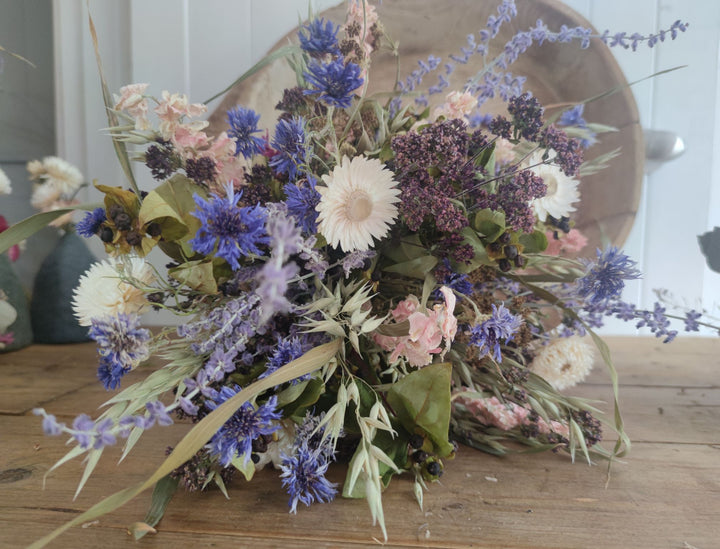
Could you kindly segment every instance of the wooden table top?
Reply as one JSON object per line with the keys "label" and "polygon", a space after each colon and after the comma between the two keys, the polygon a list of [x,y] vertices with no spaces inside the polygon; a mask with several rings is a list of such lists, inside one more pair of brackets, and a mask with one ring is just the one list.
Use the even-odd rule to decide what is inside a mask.
{"label": "wooden table top", "polygon": [[[414,501],[410,476],[395,479],[383,496],[390,547],[632,548],[720,548],[720,339],[688,338],[666,345],[653,338],[607,338],[621,378],[621,403],[627,431],[634,443],[629,456],[613,466],[608,485],[605,463],[592,467],[581,461],[574,464],[563,454],[519,454],[498,458],[462,446],[456,459],[446,463],[446,474],[426,492],[424,511]],[[43,475],[66,450],[62,439],[45,437],[31,408],[42,406],[66,423],[82,412],[90,413],[109,396],[94,378],[96,362],[94,344],[34,347],[0,356],[0,547],[21,547],[29,544],[110,494],[148,477],[161,461],[165,447],[176,443],[188,427],[182,424],[153,429],[123,463],[117,464],[118,451],[106,452],[82,494],[73,502],[73,495],[83,468],[79,461],[70,462],[49,476],[43,491]],[[296,516],[287,513],[287,500],[276,471],[264,469],[249,484],[239,477],[229,486],[229,502],[216,490],[200,494],[176,493],[157,532],[136,543],[126,533],[126,526],[143,518],[150,502],[149,492],[111,514],[61,535],[50,547],[147,547],[291,547],[376,547],[382,534],[372,525],[365,501],[337,499],[334,503],[299,508]],[[599,362],[587,382],[571,391],[581,397],[611,401],[609,378]],[[331,472],[332,481],[344,479],[345,467],[337,466]]]}

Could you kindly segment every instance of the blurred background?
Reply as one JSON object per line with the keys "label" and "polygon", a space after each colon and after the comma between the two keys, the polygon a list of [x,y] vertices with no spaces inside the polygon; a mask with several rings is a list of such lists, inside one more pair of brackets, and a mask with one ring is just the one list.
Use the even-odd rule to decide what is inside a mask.
{"label": "blurred background", "polygon": [[[636,52],[619,48],[612,49],[628,81],[639,80],[661,70],[688,65],[677,71],[641,82],[632,88],[644,128],[674,132],[682,138],[686,150],[681,157],[662,165],[645,177],[638,215],[624,248],[638,263],[645,276],[627,286],[624,299],[646,309],[654,306],[656,288],[664,288],[691,306],[720,313],[720,274],[708,270],[697,243],[697,237],[720,223],[720,1],[711,0],[568,0],[564,2],[590,21],[596,29],[648,34],[681,19],[690,23],[688,32],[653,49],[641,45]],[[107,126],[88,22],[86,0],[0,0],[0,45],[34,62],[35,69],[0,51],[0,165],[13,182],[13,195],[0,197],[0,212],[11,224],[33,213],[30,203],[31,188],[24,166],[29,160],[55,154],[78,166],[88,180],[108,185],[125,185],[108,136],[101,129]],[[107,81],[112,91],[133,82],[150,82],[149,92],[157,96],[164,90],[187,93],[192,102],[202,102],[230,84],[308,14],[308,0],[125,0],[115,2],[90,0],[90,8],[96,25]],[[26,249],[14,268],[29,290],[40,263],[57,242],[58,231],[48,228],[27,240]],[[605,327],[604,334],[631,334],[635,327],[618,321]],[[150,189],[153,183],[140,164],[136,171],[141,188]],[[312,0],[314,12],[339,4],[338,0]],[[92,189],[83,191],[82,201],[100,201],[100,194]],[[402,75],[412,72],[416,59],[402,59]],[[104,257],[98,238],[88,244],[98,257]],[[146,321],[155,324],[168,322],[170,317],[154,316]],[[464,44],[465,36],[457,36],[457,49]],[[209,105],[209,114],[218,106],[219,99]],[[157,264],[165,263],[156,251]],[[440,4],[447,10],[451,0]],[[485,21],[477,21],[478,31]]]}

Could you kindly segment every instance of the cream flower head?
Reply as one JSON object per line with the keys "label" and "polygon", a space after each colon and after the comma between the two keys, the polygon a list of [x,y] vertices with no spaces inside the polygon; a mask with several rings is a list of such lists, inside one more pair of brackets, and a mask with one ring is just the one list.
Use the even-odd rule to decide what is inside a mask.
{"label": "cream flower head", "polygon": [[[155,280],[155,276],[151,266],[143,258],[124,256],[101,261],[92,265],[80,279],[78,287],[74,289],[73,309],[80,325],[85,326],[91,326],[91,319],[106,316],[113,316],[120,313],[131,314],[139,314],[147,308],[148,302],[141,287],[151,285]],[[130,281],[125,282],[121,278]]]}
{"label": "cream flower head", "polygon": [[[577,189],[579,182],[575,179],[564,174],[559,167],[555,165],[542,164],[529,169],[543,180],[547,187],[546,196],[532,200],[532,206],[538,218],[542,222],[546,221],[548,214],[558,220],[577,209],[571,205],[580,199],[580,195]],[[542,162],[542,153],[535,153],[528,161],[530,165]]]}
{"label": "cream flower head", "polygon": [[398,213],[396,205],[399,200],[400,191],[391,171],[387,170],[379,160],[359,156],[350,160],[345,156],[330,174],[323,176],[324,186],[317,185],[316,190],[322,195],[316,209],[319,213],[318,220],[318,230],[333,247],[339,246],[345,252],[357,250],[367,250],[373,246],[373,237],[379,239],[385,236]]}
{"label": "cream flower head", "polygon": [[10,180],[4,171],[0,168],[0,195],[7,195],[11,194],[12,190],[11,184]]}
{"label": "cream flower head", "polygon": [[585,379],[591,370],[594,362],[593,350],[591,346],[578,336],[573,336],[566,338],[558,338],[542,348],[529,366],[532,371],[546,380],[557,390],[563,390],[574,386]]}

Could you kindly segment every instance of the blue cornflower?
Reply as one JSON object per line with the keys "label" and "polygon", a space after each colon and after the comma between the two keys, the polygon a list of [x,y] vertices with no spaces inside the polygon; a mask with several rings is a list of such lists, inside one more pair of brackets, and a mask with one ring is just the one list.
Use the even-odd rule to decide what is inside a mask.
{"label": "blue cornflower", "polygon": [[[267,402],[256,409],[248,402],[244,403],[213,437],[210,442],[210,450],[212,454],[218,456],[221,466],[228,466],[236,456],[242,456],[246,464],[250,458],[252,449],[252,441],[262,435],[269,435],[279,429],[279,424],[275,422],[281,419],[281,414],[275,411],[277,403],[277,396],[273,395]],[[240,391],[240,387],[236,385],[232,387],[222,387],[214,400],[205,401],[205,406],[212,411]]]}
{"label": "blue cornflower", "polygon": [[[473,290],[473,285],[467,274],[459,273],[452,270],[450,262],[447,258],[443,258],[442,266],[435,270],[435,275],[439,284],[446,286],[460,294],[467,295],[471,294]],[[436,297],[440,296],[439,288],[435,293]]]}
{"label": "blue cornflower", "polygon": [[116,370],[115,366],[125,369],[129,369],[137,363],[147,359],[150,354],[147,344],[151,337],[150,332],[146,329],[140,328],[140,319],[135,315],[120,313],[116,316],[109,316],[91,319],[91,327],[89,331],[89,336],[98,343],[98,354],[109,363],[103,367],[102,363],[100,368],[110,368],[111,373]]}
{"label": "blue cornflower", "polygon": [[304,90],[303,94],[319,94],[319,99],[328,105],[340,108],[350,108],[353,92],[363,84],[364,80],[360,75],[362,71],[360,66],[351,62],[345,63],[341,56],[333,61],[325,64],[312,60],[308,66],[308,72],[303,73],[307,83],[316,88]]}
{"label": "blue cornflower", "polygon": [[314,501],[321,502],[327,502],[332,501],[337,493],[337,485],[328,481],[325,477],[329,463],[334,459],[334,453],[330,439],[324,436],[324,428],[316,429],[323,416],[312,416],[308,414],[303,423],[297,429],[294,443],[292,456],[283,455],[281,480],[290,497],[289,504],[291,513],[296,513],[298,501],[310,506]]}
{"label": "blue cornflower", "polygon": [[281,473],[282,484],[286,489],[290,497],[289,504],[291,513],[297,513],[297,503],[301,502],[308,506],[315,502],[328,502],[333,500],[337,493],[337,485],[327,480],[325,476],[329,463],[322,458],[319,451],[312,451],[305,445],[301,445],[295,452],[292,457],[286,457],[281,464],[282,474]]}
{"label": "blue cornflower", "polygon": [[287,174],[290,180],[294,180],[298,172],[298,166],[304,163],[307,155],[307,148],[305,143],[304,118],[297,116],[289,120],[285,119],[281,119],[278,123],[275,129],[275,136],[272,142],[272,146],[276,149],[276,153],[269,161],[270,166],[277,172],[283,174]]}
{"label": "blue cornflower", "polygon": [[[302,342],[296,337],[279,339],[277,346],[267,363],[265,371],[258,377],[262,378],[267,376],[274,372],[279,368],[298,358],[303,355],[306,349]],[[310,378],[310,373],[293,380],[292,383],[295,384]]]}
{"label": "blue cornflower", "polygon": [[587,123],[583,117],[584,108],[584,104],[578,104],[562,113],[557,123],[562,126],[570,126],[587,127]]}
{"label": "blue cornflower", "polygon": [[500,340],[504,339],[509,342],[522,324],[522,318],[509,312],[502,303],[498,309],[494,303],[492,306],[493,311],[490,317],[480,324],[473,327],[470,334],[470,343],[478,347],[480,351],[480,357],[492,352],[493,358],[500,363],[501,359]]}
{"label": "blue cornflower", "polygon": [[315,208],[320,201],[320,193],[315,189],[316,181],[312,176],[306,179],[296,184],[289,183],[284,186],[284,191],[287,197],[286,202],[289,213],[296,219],[298,224],[303,231],[308,234],[315,234],[317,231],[317,218],[319,214]]}
{"label": "blue cornflower", "polygon": [[577,280],[577,292],[580,297],[584,298],[586,302],[593,306],[604,305],[609,301],[620,297],[625,284],[623,280],[637,279],[642,275],[636,268],[636,263],[614,246],[609,246],[605,251],[597,250],[597,261],[583,260],[587,268],[586,274]]}
{"label": "blue cornflower", "polygon": [[106,221],[106,216],[104,208],[100,207],[90,212],[87,212],[81,221],[76,224],[76,229],[77,233],[86,238],[89,238],[95,235],[99,230],[102,223]]}
{"label": "blue cornflower", "polygon": [[97,376],[106,390],[113,390],[119,387],[122,377],[129,372],[131,368],[120,363],[113,361],[106,357],[101,356],[97,372]]}
{"label": "blue cornflower", "polygon": [[320,57],[326,54],[339,55],[340,53],[337,40],[337,33],[340,28],[331,22],[321,19],[315,19],[306,24],[298,33],[301,48],[309,54],[313,56]]}
{"label": "blue cornflower", "polygon": [[228,184],[226,188],[227,196],[223,198],[218,196],[208,201],[197,195],[193,196],[198,207],[192,214],[202,222],[202,226],[197,232],[195,238],[189,241],[194,250],[206,255],[214,253],[228,262],[233,270],[240,268],[239,259],[241,255],[247,256],[252,253],[262,255],[259,245],[269,243],[265,231],[266,210],[258,204],[253,207],[237,208],[241,193],[235,194],[232,185]]}
{"label": "blue cornflower", "polygon": [[230,126],[228,133],[229,136],[236,139],[236,155],[242,153],[245,158],[249,159],[254,155],[262,152],[264,147],[264,141],[262,138],[252,135],[261,131],[257,126],[261,116],[251,109],[238,106],[227,112],[227,119]]}

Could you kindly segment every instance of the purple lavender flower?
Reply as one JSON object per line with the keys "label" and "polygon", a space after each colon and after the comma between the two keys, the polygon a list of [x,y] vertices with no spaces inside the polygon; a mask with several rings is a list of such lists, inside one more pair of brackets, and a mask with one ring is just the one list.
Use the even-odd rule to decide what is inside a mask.
{"label": "purple lavender flower", "polygon": [[73,420],[72,431],[72,435],[73,437],[81,448],[86,449],[91,446],[95,437],[95,422],[86,414],[81,414]]}
{"label": "purple lavender flower", "polygon": [[262,313],[259,320],[259,325],[263,325],[276,314],[290,311],[291,305],[285,295],[288,289],[289,281],[297,274],[299,269],[297,265],[292,262],[280,267],[278,265],[276,261],[269,261],[264,266],[260,273],[260,282],[255,292],[260,298]]}
{"label": "purple lavender flower", "polygon": [[337,35],[339,27],[331,22],[320,18],[311,21],[302,27],[298,33],[301,48],[310,55],[316,57],[321,57],[327,54],[334,55],[339,55],[340,51],[338,46]]}
{"label": "purple lavender flower", "polygon": [[691,310],[686,313],[684,320],[685,326],[685,331],[689,332],[694,331],[699,331],[699,324],[697,320],[702,317],[702,313],[698,312],[694,310]]}
{"label": "purple lavender flower", "polygon": [[[242,456],[246,464],[249,459],[252,451],[252,441],[262,435],[269,435],[276,431],[279,427],[276,421],[281,419],[281,414],[275,411],[278,396],[272,395],[267,402],[256,409],[248,402],[244,403],[240,408],[223,426],[213,437],[210,442],[210,450],[213,455],[218,456],[221,465],[228,466],[236,456]],[[222,387],[214,400],[206,401],[205,406],[212,411],[240,391],[240,387],[236,385],[232,387]]]}
{"label": "purple lavender flower", "polygon": [[146,408],[149,414],[149,415],[144,418],[144,424],[143,428],[147,429],[153,426],[156,421],[159,426],[168,426],[173,424],[173,421],[167,412],[166,406],[161,401],[153,401],[146,403]]}
{"label": "purple lavender flower", "polygon": [[625,285],[623,281],[638,278],[642,275],[636,268],[636,262],[630,259],[616,247],[611,246],[602,251],[598,248],[596,261],[583,260],[587,270],[585,275],[577,280],[577,294],[591,305],[601,305],[615,299],[619,298]]}
{"label": "purple lavender flower", "polygon": [[312,177],[308,176],[309,177],[294,184],[290,183],[286,184],[283,189],[287,197],[286,204],[289,212],[297,221],[302,230],[307,234],[315,234],[317,231],[317,221],[318,213],[315,208],[320,201],[320,195],[315,188],[316,184],[316,179]]}
{"label": "purple lavender flower", "polygon": [[50,414],[46,414],[44,410],[39,408],[33,409],[33,415],[43,415],[43,420],[42,425],[43,431],[45,435],[53,436],[57,436],[61,434],[66,427],[64,423],[59,423],[54,415]]}
{"label": "purple lavender flower", "polygon": [[296,116],[290,120],[284,119],[279,120],[275,130],[275,136],[272,142],[272,146],[276,149],[276,153],[269,161],[270,166],[277,172],[281,174],[287,174],[290,180],[295,180],[298,173],[298,167],[304,163],[308,152],[305,142],[305,130],[304,132],[305,121],[302,117]]}
{"label": "purple lavender flower", "polygon": [[315,89],[306,89],[303,94],[318,94],[320,100],[330,106],[341,108],[350,108],[354,90],[362,86],[364,80],[360,75],[362,71],[360,66],[351,62],[345,63],[342,57],[336,59],[326,64],[313,60],[308,64],[308,71],[303,74],[307,82]]}
{"label": "purple lavender flower", "polygon": [[373,250],[357,250],[350,253],[343,258],[342,263],[345,278],[349,277],[352,270],[362,268],[367,269],[369,264],[368,260],[372,259],[377,253]]}
{"label": "purple lavender flower", "polygon": [[87,212],[81,221],[76,224],[76,229],[77,233],[86,238],[89,238],[97,234],[103,222],[107,221],[104,208],[95,208],[92,212]]}
{"label": "purple lavender flower", "polygon": [[263,252],[257,247],[268,242],[264,227],[266,218],[266,210],[259,205],[252,207],[237,208],[237,204],[242,193],[235,194],[232,184],[227,184],[227,197],[217,196],[208,201],[197,195],[193,196],[198,207],[192,214],[202,222],[202,226],[197,232],[195,238],[189,241],[194,250],[206,255],[214,253],[228,262],[233,270],[237,270],[240,266],[239,259],[241,255],[246,256],[253,253],[261,256]]}
{"label": "purple lavender flower", "polygon": [[231,129],[228,132],[228,136],[236,139],[236,155],[242,153],[247,160],[256,154],[260,154],[264,150],[265,140],[252,134],[260,132],[257,125],[261,116],[251,109],[238,106],[227,112],[227,119]]}
{"label": "purple lavender flower", "polygon": [[480,351],[480,356],[492,353],[493,358],[499,363],[502,359],[500,345],[500,339],[510,341],[523,322],[521,317],[514,315],[508,311],[502,303],[499,308],[493,303],[491,317],[480,324],[473,327],[470,333],[470,343],[478,347]]}

